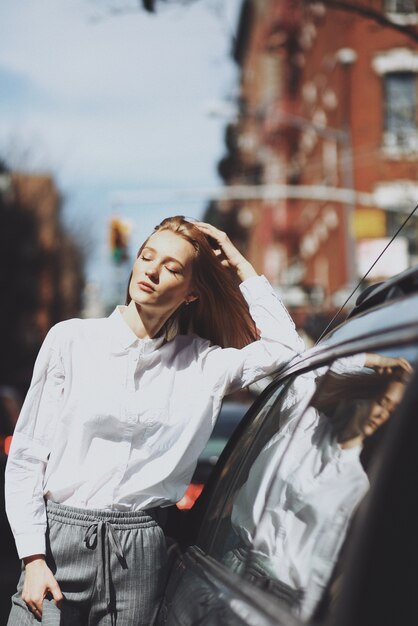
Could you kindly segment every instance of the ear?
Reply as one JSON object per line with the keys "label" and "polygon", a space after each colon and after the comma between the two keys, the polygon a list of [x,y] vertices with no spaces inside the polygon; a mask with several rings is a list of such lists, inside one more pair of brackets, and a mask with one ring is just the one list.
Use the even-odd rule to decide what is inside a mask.
{"label": "ear", "polygon": [[186,304],[190,304],[191,302],[195,301],[200,297],[196,294],[190,293],[192,294],[188,294],[185,301]]}

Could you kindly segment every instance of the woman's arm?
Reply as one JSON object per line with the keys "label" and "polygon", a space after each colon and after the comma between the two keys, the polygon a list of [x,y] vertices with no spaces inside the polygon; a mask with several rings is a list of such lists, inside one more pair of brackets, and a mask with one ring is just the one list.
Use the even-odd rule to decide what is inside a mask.
{"label": "woman's arm", "polygon": [[49,591],[57,604],[63,599],[62,593],[54,577],[45,560],[46,515],[43,494],[43,479],[54,433],[58,410],[62,395],[64,380],[64,373],[57,340],[57,327],[54,327],[48,334],[38,354],[30,387],[22,408],[14,433],[6,468],[5,481],[6,510],[15,539],[19,557],[23,559],[25,566],[25,575],[22,597],[32,612],[39,618],[42,614],[42,601]]}
{"label": "woman's arm", "polygon": [[57,335],[57,327],[53,327],[49,332],[38,354],[30,387],[26,397],[14,432],[6,469],[5,482],[6,510],[15,539],[19,557],[23,558],[35,554],[45,554],[46,515],[43,494],[43,479],[54,433],[64,385],[64,374]]}

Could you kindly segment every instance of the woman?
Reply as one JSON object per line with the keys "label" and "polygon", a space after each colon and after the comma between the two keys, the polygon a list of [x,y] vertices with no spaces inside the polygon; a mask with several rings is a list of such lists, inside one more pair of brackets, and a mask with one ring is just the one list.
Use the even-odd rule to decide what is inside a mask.
{"label": "woman", "polygon": [[[337,440],[341,448],[345,449],[360,446],[383,425],[387,422],[400,403],[407,383],[412,372],[410,364],[404,359],[398,359],[398,367],[392,367],[389,371],[358,373],[354,375],[338,374],[332,371],[328,373],[325,384],[321,385],[321,378],[317,381],[319,390],[312,400],[312,404],[320,411],[326,413],[332,434]],[[370,362],[372,355],[366,355],[366,363]]]}
{"label": "woman", "polygon": [[224,233],[209,225],[175,217],[164,220],[142,246],[132,270],[127,307],[117,307],[109,318],[96,320],[69,320],[52,327],[41,349],[35,367],[33,379],[16,428],[6,472],[7,512],[24,566],[10,614],[9,626],[32,624],[41,619],[47,624],[114,624],[116,616],[118,626],[149,625],[162,590],[165,562],[165,540],[158,522],[161,508],[179,501],[187,487],[199,455],[209,437],[225,394],[247,385],[283,365],[304,347],[288,314],[264,277],[260,277]]}

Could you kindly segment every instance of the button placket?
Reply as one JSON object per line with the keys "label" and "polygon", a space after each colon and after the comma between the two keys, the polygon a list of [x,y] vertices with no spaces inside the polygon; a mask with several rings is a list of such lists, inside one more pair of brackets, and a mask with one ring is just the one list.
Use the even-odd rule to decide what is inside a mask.
{"label": "button placket", "polygon": [[137,346],[131,349],[128,354],[128,373],[127,388],[129,392],[135,392],[135,377],[138,363],[142,353],[142,346],[140,345],[139,347]]}
{"label": "button placket", "polygon": [[124,418],[124,425],[123,440],[120,445],[121,455],[117,472],[117,479],[115,487],[115,494],[116,494],[128,466],[132,443],[134,428],[138,421],[138,416],[135,404],[135,374],[140,355],[140,350],[136,344],[129,349],[127,357],[127,379],[126,390],[124,396],[124,406],[121,407]]}
{"label": "button placket", "polygon": [[134,406],[132,401],[134,397],[134,393],[127,390],[125,397],[125,405],[124,409],[125,421],[123,431],[123,436],[122,440],[119,444],[120,455],[117,469],[115,473],[114,499],[117,499],[118,491],[122,482],[128,466],[131,450],[134,427],[138,420],[138,417],[132,409]]}
{"label": "button placket", "polygon": [[[125,399],[125,405],[124,409],[125,417],[125,423],[130,427],[138,423],[139,418],[138,414],[137,405],[137,401],[135,389],[134,373],[132,379],[132,385],[128,388],[127,393]],[[131,438],[132,433],[130,433]]]}
{"label": "button placket", "polygon": [[130,359],[129,364],[129,376],[125,409],[125,416],[127,425],[131,428],[132,426],[138,422],[138,418],[135,400],[135,382],[137,366],[140,356],[140,347],[135,347],[135,349],[131,350],[129,356]]}

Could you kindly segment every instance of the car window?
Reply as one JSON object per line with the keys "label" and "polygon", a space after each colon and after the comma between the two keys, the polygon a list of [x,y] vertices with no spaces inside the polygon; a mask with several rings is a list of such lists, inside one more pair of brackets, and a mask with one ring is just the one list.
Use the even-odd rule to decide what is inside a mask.
{"label": "car window", "polygon": [[335,361],[331,365],[296,376],[282,392],[268,399],[268,414],[234,476],[221,510],[216,511],[219,521],[209,553],[231,569],[277,597],[302,619],[309,619],[318,608],[330,581],[351,521],[372,481],[374,460],[379,457],[392,417],[397,412],[417,358],[417,349],[415,345],[378,353],[359,354]]}
{"label": "car window", "polygon": [[229,402],[224,402],[214,427],[210,438],[205,448],[199,458],[204,460],[213,458],[213,465],[214,465],[235,429],[251,405],[247,403]]}

